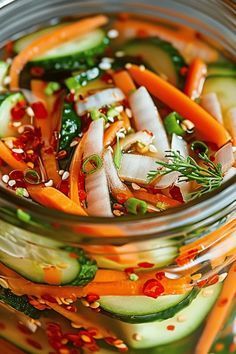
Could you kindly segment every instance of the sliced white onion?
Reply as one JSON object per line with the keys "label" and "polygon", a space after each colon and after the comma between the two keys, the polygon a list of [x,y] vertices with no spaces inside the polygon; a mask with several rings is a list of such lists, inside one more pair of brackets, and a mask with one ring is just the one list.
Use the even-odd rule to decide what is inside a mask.
{"label": "sliced white onion", "polygon": [[216,94],[217,93],[212,92],[201,96],[201,98],[200,105],[209,113],[220,123],[223,124],[223,118],[220,103]]}
{"label": "sliced white onion", "polygon": [[121,161],[121,165],[119,171],[118,171],[120,179],[127,181],[139,183],[143,184],[147,184],[148,182],[147,177],[148,173],[152,170],[156,170],[158,165],[156,163],[156,159],[154,158],[142,155],[132,154],[123,154]]}
{"label": "sliced white onion", "polygon": [[[86,175],[85,180],[85,187],[87,194],[87,210],[89,215],[100,216],[113,216],[111,209],[110,198],[108,184],[104,167],[103,167],[91,175]],[[84,159],[94,154],[98,155],[101,157],[103,149],[104,127],[104,119],[99,119],[92,122],[89,127],[84,145],[84,149],[83,154]]]}
{"label": "sliced white onion", "polygon": [[153,135],[150,132],[146,131],[138,131],[138,132],[127,135],[126,137],[120,140],[120,147],[122,151],[126,151],[127,150],[134,144],[138,142],[139,142],[144,145],[146,145],[146,146],[151,144],[153,139]]}
{"label": "sliced white onion", "polygon": [[217,164],[221,164],[223,173],[227,172],[233,165],[235,161],[234,158],[233,150],[232,145],[231,143],[228,143],[225,145],[216,152],[214,156],[215,158],[214,163]]}
{"label": "sliced white onion", "polygon": [[146,88],[142,86],[129,96],[129,100],[130,106],[134,115],[134,119],[137,130],[148,130],[154,134],[153,144],[156,148],[159,155],[161,159],[166,155],[165,151],[169,150],[170,148],[166,132],[159,114],[157,109],[151,97]]}
{"label": "sliced white onion", "polygon": [[236,175],[236,169],[235,167],[231,167],[225,174],[223,178],[223,183],[227,181],[231,178]]}
{"label": "sliced white onion", "polygon": [[236,107],[232,107],[232,108],[228,110],[226,115],[225,118],[225,125],[231,135],[233,139],[233,143],[236,147]]}
{"label": "sliced white onion", "polygon": [[103,151],[103,147],[104,127],[104,121],[102,118],[91,122],[91,123],[88,130],[86,139],[85,140],[84,144],[83,155],[84,159],[94,154],[101,156]]}
{"label": "sliced white onion", "polygon": [[125,193],[129,192],[128,188],[120,179],[118,175],[117,170],[114,164],[111,150],[107,149],[104,153],[103,156],[104,166],[107,177],[110,190],[113,195],[124,192]]}
{"label": "sliced white onion", "polygon": [[80,101],[76,103],[76,110],[78,115],[82,115],[83,114],[87,111],[91,111],[93,109],[98,109],[106,105],[115,104],[113,103],[119,102],[125,99],[125,97],[122,91],[118,88],[110,88],[98,92],[85,98],[83,101]]}
{"label": "sliced white onion", "polygon": [[[186,158],[189,156],[188,145],[186,141],[181,137],[175,134],[172,135],[171,150],[176,151],[178,151],[182,157]],[[190,191],[191,187],[191,183],[182,181],[183,182],[176,181],[174,185],[178,187],[179,187],[181,193],[184,201],[187,201],[187,197]],[[176,172],[176,177],[177,179],[180,175],[180,173],[178,172]]]}

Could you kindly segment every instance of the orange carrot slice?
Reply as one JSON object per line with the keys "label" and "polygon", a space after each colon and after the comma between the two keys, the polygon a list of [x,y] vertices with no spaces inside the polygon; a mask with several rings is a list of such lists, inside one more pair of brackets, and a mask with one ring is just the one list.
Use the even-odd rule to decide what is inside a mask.
{"label": "orange carrot slice", "polygon": [[17,160],[12,154],[11,150],[0,140],[0,158],[4,161],[12,168],[17,170],[24,171],[29,168],[26,163]]}
{"label": "orange carrot slice", "polygon": [[28,186],[27,189],[32,199],[37,202],[43,205],[43,206],[53,208],[62,211],[66,213],[80,215],[87,215],[83,208],[79,205],[74,202],[61,192],[55,188],[51,187],[44,187],[40,185],[36,185],[38,186]]}
{"label": "orange carrot slice", "polygon": [[110,125],[105,131],[104,136],[104,147],[107,147],[111,145],[114,141],[116,137],[117,132],[123,127],[124,127],[124,122],[122,120],[118,120]]}
{"label": "orange carrot slice", "polygon": [[63,43],[72,39],[80,36],[96,28],[106,24],[108,20],[106,16],[99,15],[96,16],[80,20],[72,24],[67,25],[60,27],[49,33],[43,35],[39,38],[35,40],[30,44],[20,53],[15,57],[11,66],[10,71],[10,79],[11,77],[10,88],[15,89],[19,88],[19,77],[22,70],[27,62],[53,48]]}
{"label": "orange carrot slice", "polygon": [[148,91],[171,108],[176,111],[184,117],[192,121],[203,138],[202,139],[215,143],[219,148],[230,140],[230,136],[224,127],[219,123],[207,112],[200,106],[175,87],[152,72],[148,70],[143,70],[134,64],[129,69],[130,74],[137,83],[146,87]]}
{"label": "orange carrot slice", "polygon": [[143,200],[147,202],[155,205],[159,203],[164,205],[163,206],[163,207],[168,208],[175,207],[181,205],[181,203],[180,202],[169,197],[161,194],[154,194],[150,193],[140,190],[136,190],[132,192],[136,198]]}
{"label": "orange carrot slice", "polygon": [[46,147],[41,149],[41,155],[42,161],[46,171],[48,179],[54,180],[53,181],[55,186],[59,185],[59,184],[61,181],[61,179],[58,173],[58,163],[57,161],[55,152],[49,147],[49,148]]}
{"label": "orange carrot slice", "polygon": [[130,120],[126,112],[124,111],[122,111],[121,114],[120,113],[124,126],[124,128],[127,129],[125,130],[129,132],[131,128]]}
{"label": "orange carrot slice", "polygon": [[203,60],[199,58],[195,58],[192,62],[189,68],[185,86],[184,89],[184,93],[188,96],[193,100],[200,97],[203,87],[207,73],[207,67]]}
{"label": "orange carrot slice", "polygon": [[130,93],[132,93],[136,88],[136,87],[132,78],[127,71],[123,70],[124,71],[120,71],[113,74],[113,80],[115,84],[116,87],[120,88],[121,91],[128,97]]}
{"label": "orange carrot slice", "polygon": [[236,291],[236,261],[231,267],[229,271],[228,275],[225,281],[224,280],[223,288],[219,297],[207,320],[207,322],[199,341],[197,345],[195,353],[198,354],[208,354],[215,339],[218,333],[226,320],[230,307],[235,297]]}

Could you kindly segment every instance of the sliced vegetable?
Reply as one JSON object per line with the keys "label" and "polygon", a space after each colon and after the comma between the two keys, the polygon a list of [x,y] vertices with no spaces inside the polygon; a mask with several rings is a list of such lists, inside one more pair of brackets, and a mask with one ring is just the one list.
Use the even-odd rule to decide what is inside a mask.
{"label": "sliced vegetable", "polygon": [[232,145],[233,144],[229,143],[225,145],[215,153],[214,158],[215,158],[214,163],[216,164],[220,164],[222,169],[223,174],[224,173],[226,172],[234,165],[235,161]]}
{"label": "sliced vegetable", "polygon": [[136,87],[133,81],[133,80],[127,71],[123,70],[124,71],[119,71],[113,74],[113,76],[112,76],[116,87],[118,87],[124,94],[124,95],[128,97],[134,90],[135,92]]}
{"label": "sliced vegetable", "polygon": [[235,147],[236,145],[236,107],[234,107],[230,109],[226,112],[225,120],[225,124],[229,131],[232,137],[233,143]]}
{"label": "sliced vegetable", "polygon": [[190,146],[191,150],[195,152],[197,155],[197,156],[205,154],[208,155],[209,151],[209,148],[208,147],[204,142],[196,140],[197,141],[193,141]]}
{"label": "sliced vegetable", "polygon": [[1,159],[7,163],[12,169],[23,171],[27,170],[28,168],[27,164],[22,161],[17,160],[10,149],[5,145],[3,141],[0,140],[0,153]]}
{"label": "sliced vegetable", "polygon": [[4,83],[4,79],[6,78],[9,68],[9,64],[3,61],[0,61],[0,89],[1,89],[5,86]]}
{"label": "sliced vegetable", "polygon": [[120,168],[122,155],[122,150],[121,150],[119,137],[117,137],[117,141],[116,145],[114,149],[114,163],[117,170],[121,169]]}
{"label": "sliced vegetable", "polygon": [[95,154],[94,154],[92,155],[91,155],[84,160],[82,167],[82,172],[86,175],[90,175],[98,171],[103,165],[102,159],[101,159],[99,155]]}
{"label": "sliced vegetable", "polygon": [[150,203],[156,205],[157,208],[161,210],[165,210],[169,208],[174,207],[181,205],[182,204],[178,201],[159,193],[155,194],[150,193],[140,190],[135,190],[133,193],[135,197]]}
{"label": "sliced vegetable", "polygon": [[134,144],[139,143],[145,147],[150,145],[153,141],[153,134],[145,130],[141,131],[137,131],[139,132],[129,134],[124,138],[120,140],[120,147],[122,151],[126,151],[134,145]]}
{"label": "sliced vegetable", "polygon": [[223,124],[223,120],[221,108],[217,95],[213,92],[209,92],[201,96],[200,103],[201,106],[209,113],[221,124]]}
{"label": "sliced vegetable", "polygon": [[[153,144],[156,148],[158,153],[162,159],[165,155],[165,152],[170,148],[167,136],[162,121],[151,97],[146,88],[142,86],[129,96],[129,100],[130,106],[132,110],[134,116],[135,124],[137,130],[147,130],[154,134]],[[130,69],[133,77],[132,69]],[[137,80],[136,76],[134,79]]]}
{"label": "sliced vegetable", "polygon": [[[228,132],[210,115],[197,104],[190,99],[184,94],[164,80],[159,77],[153,73],[147,70],[142,71],[139,67],[132,65],[129,71],[136,82],[140,85],[144,85],[149,92],[166,104],[181,115],[194,123],[197,129],[203,138],[207,140],[216,143],[220,147],[229,141],[230,138]],[[205,87],[204,86],[203,92],[204,94]]]}
{"label": "sliced vegetable", "polygon": [[134,39],[125,44],[123,49],[124,53],[130,56],[134,56],[142,59],[147,65],[151,69],[162,77],[166,78],[171,83],[176,86],[182,86],[183,77],[180,73],[181,68],[186,66],[185,61],[180,53],[173,47],[171,43],[162,40],[158,38],[152,37],[147,38],[142,38]]}
{"label": "sliced vegetable", "polygon": [[203,87],[207,73],[207,67],[204,61],[197,57],[191,63],[189,67],[185,85],[184,89],[184,93],[188,96],[193,100],[199,98],[202,92]]}
{"label": "sliced vegetable", "polygon": [[74,90],[76,91],[82,87],[86,86],[88,83],[88,82],[92,81],[96,79],[101,75],[101,71],[99,68],[95,67],[91,69],[89,69],[78,74],[73,76],[66,79],[65,82],[66,85],[69,90]]}
{"label": "sliced vegetable", "polygon": [[74,138],[78,136],[81,131],[81,121],[80,117],[78,117],[74,110],[72,106],[72,104],[66,103],[64,103],[62,119],[62,124],[60,133],[60,137],[59,150],[68,150],[70,147],[70,145]]}
{"label": "sliced vegetable", "polygon": [[208,64],[207,73],[208,71],[208,76],[213,75],[218,75],[231,76],[236,75],[236,67],[235,63],[225,62],[214,62]]}
{"label": "sliced vegetable", "polygon": [[182,128],[180,124],[183,119],[178,113],[174,112],[173,112],[164,118],[164,126],[166,130],[169,135],[174,134],[182,136],[185,134],[185,130]]}
{"label": "sliced vegetable", "polygon": [[[62,26],[47,34],[47,33],[34,40],[21,51],[14,59],[10,69],[10,76],[11,80],[10,85],[11,89],[18,88],[19,86],[19,77],[22,70],[27,62],[39,56],[44,54],[51,49],[60,46],[61,44],[79,37],[100,26],[104,25],[107,21],[107,17],[101,15],[93,17],[84,19],[69,25]],[[91,48],[91,43],[86,42],[87,49]],[[62,56],[66,53],[63,51]],[[71,54],[71,49],[69,51]]]}
{"label": "sliced vegetable", "polygon": [[146,214],[148,207],[146,202],[142,200],[132,197],[125,202],[125,206],[128,212],[135,215],[142,214],[140,215]]}
{"label": "sliced vegetable", "polygon": [[98,109],[104,106],[110,105],[123,100],[125,97],[121,90],[117,88],[110,88],[103,90],[96,93],[85,98],[83,101],[79,101],[76,105],[76,110],[78,115],[81,115],[87,111],[90,111],[94,109]]}
{"label": "sliced vegetable", "polygon": [[124,124],[122,120],[118,120],[110,125],[105,131],[104,136],[104,147],[108,147],[108,146],[112,145],[112,144],[116,138],[116,134],[120,131],[120,129],[124,127]]}

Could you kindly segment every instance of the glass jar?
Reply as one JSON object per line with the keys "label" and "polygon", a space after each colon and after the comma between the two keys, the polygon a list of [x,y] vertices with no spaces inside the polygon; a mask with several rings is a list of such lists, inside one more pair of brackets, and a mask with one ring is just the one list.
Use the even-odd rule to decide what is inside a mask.
{"label": "glass jar", "polygon": [[[64,284],[60,289],[52,279],[49,286],[55,290],[53,296],[49,295],[46,288],[36,297],[30,282],[26,280],[22,283],[19,277],[2,266],[0,270],[0,286],[7,293],[9,285],[18,296],[28,295],[32,305],[44,313],[40,319],[32,319],[1,304],[0,326],[1,336],[4,340],[0,343],[5,353],[21,353],[20,349],[13,348],[6,340],[14,344],[24,352],[47,354],[56,352],[56,347],[59,354],[78,352],[66,351],[75,341],[74,335],[79,332],[83,345],[83,352],[89,353],[89,340],[86,336],[97,338],[106,337],[106,344],[102,340],[100,353],[107,354],[115,352],[114,346],[121,350],[125,349],[122,340],[129,345],[129,353],[145,354],[174,353],[193,354],[201,333],[207,325],[207,319],[216,301],[222,301],[221,294],[224,282],[236,258],[235,246],[236,230],[235,212],[236,208],[236,178],[232,178],[216,191],[177,209],[158,214],[154,213],[144,217],[126,217],[118,219],[79,217],[64,214],[58,211],[46,209],[18,198],[0,186],[0,258],[5,264],[14,263],[14,268],[26,279],[37,281],[37,266],[27,260],[33,258],[35,254],[40,254],[43,262],[56,254],[67,247],[82,248],[97,261],[99,268],[104,269],[106,277],[100,284],[112,282],[110,270],[125,270],[122,274],[128,279],[129,285],[135,288],[140,281],[142,286],[147,285],[142,279],[137,279],[135,271],[138,266],[144,273],[154,269],[151,280],[161,280],[163,276],[161,268],[165,267],[165,280],[170,287],[174,284],[188,284],[183,299],[172,304],[170,311],[174,311],[171,317],[168,313],[169,305],[163,304],[162,312],[150,317],[149,315],[138,319],[126,314],[120,320],[106,306],[101,309],[98,298],[83,298],[74,314],[75,303],[61,295],[61,288],[69,289],[73,298],[73,289]],[[168,0],[164,2],[160,0],[137,1],[111,0],[62,1],[2,0],[0,4],[0,42],[2,46],[6,41],[38,26],[57,22],[60,17],[75,15],[82,16],[103,11],[109,13],[128,12],[176,22],[198,30],[204,36],[232,59],[235,55],[234,43],[233,4],[229,1],[180,1]],[[211,351],[224,353],[235,352],[233,339],[235,328],[235,305],[233,301]],[[119,302],[114,289],[123,285],[122,281],[113,283],[111,293],[113,300]],[[98,323],[104,334],[96,335],[86,330],[91,327],[97,329]],[[74,315],[82,316],[88,322],[81,333],[79,318]],[[67,320],[61,309],[67,310]],[[198,290],[193,295],[192,286]],[[235,292],[236,282],[231,285]],[[176,304],[183,307],[184,313]],[[196,354],[208,354],[200,351]],[[121,339],[115,342],[114,337]]]}

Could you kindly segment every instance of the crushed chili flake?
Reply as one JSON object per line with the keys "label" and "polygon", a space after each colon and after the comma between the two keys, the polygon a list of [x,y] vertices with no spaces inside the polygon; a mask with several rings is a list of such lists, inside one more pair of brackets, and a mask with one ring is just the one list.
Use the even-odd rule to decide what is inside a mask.
{"label": "crushed chili flake", "polygon": [[25,109],[26,109],[25,105],[25,101],[21,101],[17,103],[11,110],[11,116],[12,120],[17,121],[21,121],[25,114]]}
{"label": "crushed chili flake", "polygon": [[163,280],[161,279],[165,278],[165,272],[159,271],[161,272],[157,272],[155,275],[155,276],[157,279],[158,280]]}
{"label": "crushed chili flake", "polygon": [[179,187],[175,186],[171,187],[173,188],[170,188],[169,192],[172,198],[182,203],[185,201],[183,201],[183,197],[182,195]]}
{"label": "crushed chili flake", "polygon": [[116,197],[116,198],[118,202],[118,203],[123,204],[126,202],[127,198],[127,196],[126,195],[122,193],[118,193]]}
{"label": "crushed chili flake", "polygon": [[68,94],[65,99],[67,101],[65,102],[72,103],[75,101],[75,94],[71,92],[71,93]]}
{"label": "crushed chili flake", "polygon": [[32,67],[30,71],[31,75],[34,76],[39,77],[43,76],[45,72],[44,68],[40,67]]}
{"label": "crushed chili flake", "polygon": [[43,300],[45,300],[52,303],[57,303],[56,299],[49,294],[45,294],[41,296]]}
{"label": "crushed chili flake", "polygon": [[57,154],[56,156],[58,160],[61,160],[67,157],[67,153],[68,154],[66,150],[60,150]]}
{"label": "crushed chili flake", "polygon": [[197,285],[200,287],[203,287],[207,285],[210,286],[208,285],[213,285],[217,283],[219,280],[219,276],[220,275],[216,274],[212,276],[207,279],[199,281],[198,283],[197,281]]}
{"label": "crushed chili flake", "polygon": [[144,295],[151,297],[156,298],[162,294],[163,294],[164,290],[165,290],[163,286],[158,280],[154,279],[150,279],[146,281],[143,287],[143,291]]}
{"label": "crushed chili flake", "polygon": [[226,298],[221,299],[218,303],[218,306],[221,307],[225,306],[228,302],[228,299]]}
{"label": "crushed chili flake", "polygon": [[184,67],[181,67],[179,71],[180,75],[185,76],[187,75],[188,71],[188,67],[186,66],[182,66]]}
{"label": "crushed chili flake", "polygon": [[165,328],[167,328],[167,330],[171,331],[175,330],[175,326],[173,325],[169,325]]}
{"label": "crushed chili flake", "polygon": [[137,264],[139,265],[138,266],[142,268],[150,268],[154,267],[154,264],[153,263],[145,262],[141,262]]}
{"label": "crushed chili flake", "polygon": [[86,300],[90,303],[92,303],[98,300],[99,300],[100,296],[99,298],[99,295],[92,293],[90,295],[89,293],[86,297]]}
{"label": "crushed chili flake", "polygon": [[40,102],[36,102],[32,103],[31,108],[32,108],[36,119],[46,119],[48,116],[48,112],[43,102],[38,101]]}
{"label": "crushed chili flake", "polygon": [[22,171],[18,170],[12,170],[9,174],[9,178],[15,180],[22,180],[24,177],[24,175]]}
{"label": "crushed chili flake", "polygon": [[79,190],[79,193],[78,191],[80,201],[85,201],[87,197],[87,193],[83,190]]}
{"label": "crushed chili flake", "polygon": [[135,271],[136,267],[129,267],[124,269],[125,273],[129,274],[127,275],[134,273],[135,273]]}
{"label": "crushed chili flake", "polygon": [[34,340],[30,338],[26,338],[26,342],[34,348],[37,349],[41,350],[42,348],[41,344]]}

